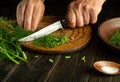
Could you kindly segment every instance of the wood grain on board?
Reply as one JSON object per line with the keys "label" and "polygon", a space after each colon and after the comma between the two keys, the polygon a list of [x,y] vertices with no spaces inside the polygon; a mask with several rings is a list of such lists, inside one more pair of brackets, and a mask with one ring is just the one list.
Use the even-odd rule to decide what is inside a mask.
{"label": "wood grain on board", "polygon": [[[24,47],[29,49],[35,51],[43,53],[52,54],[61,54],[73,52],[79,50],[83,48],[89,43],[92,33],[91,27],[89,25],[87,26],[80,27],[78,28],[73,28],[65,27],[64,30],[65,35],[69,38],[69,41],[66,43],[62,45],[57,46],[53,48],[45,48],[41,46],[37,46],[33,45],[32,41],[27,42],[23,42],[22,44]],[[42,21],[39,23],[38,28],[39,29],[43,28],[48,25],[60,19],[60,17],[50,16],[44,16]],[[55,32],[53,33],[57,35],[61,34],[61,30],[59,30]]]}

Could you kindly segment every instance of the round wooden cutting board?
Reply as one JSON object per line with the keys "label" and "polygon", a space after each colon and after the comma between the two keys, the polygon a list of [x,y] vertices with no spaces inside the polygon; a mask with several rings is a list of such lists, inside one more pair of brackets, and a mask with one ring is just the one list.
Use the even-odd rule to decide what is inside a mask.
{"label": "round wooden cutting board", "polygon": [[[29,49],[35,51],[42,53],[51,54],[61,54],[73,52],[79,50],[83,48],[87,45],[90,40],[92,34],[92,30],[90,26],[83,26],[85,27],[76,28],[72,28],[72,29],[68,27],[64,28],[64,32],[65,34],[69,39],[68,43],[62,44],[64,45],[57,46],[53,48],[46,48],[39,46],[37,46],[33,45],[32,41],[26,42],[22,42],[22,44],[24,47]],[[39,29],[40,29],[58,20],[59,18],[60,17],[50,16],[44,16],[42,21],[39,23],[38,28]],[[59,35],[61,32],[61,30],[59,30],[53,33]]]}

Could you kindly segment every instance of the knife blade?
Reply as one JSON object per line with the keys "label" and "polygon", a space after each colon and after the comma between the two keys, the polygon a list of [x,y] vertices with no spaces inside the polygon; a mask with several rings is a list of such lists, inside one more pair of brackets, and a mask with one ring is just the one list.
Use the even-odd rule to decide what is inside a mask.
{"label": "knife blade", "polygon": [[49,34],[58,30],[59,29],[63,29],[63,28],[66,24],[67,23],[65,19],[62,19],[58,21],[51,24],[47,26],[42,29],[39,30],[34,33],[20,39],[17,41],[31,41],[35,39],[36,39]]}

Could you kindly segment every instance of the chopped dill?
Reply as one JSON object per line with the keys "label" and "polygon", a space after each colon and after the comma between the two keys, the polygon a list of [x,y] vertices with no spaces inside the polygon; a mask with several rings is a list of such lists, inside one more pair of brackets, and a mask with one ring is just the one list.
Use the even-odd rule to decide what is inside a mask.
{"label": "chopped dill", "polygon": [[37,58],[40,56],[38,55],[33,56],[36,58]]}
{"label": "chopped dill", "polygon": [[62,45],[67,42],[68,42],[68,40],[67,36],[63,35],[55,36],[57,35],[52,34],[48,34],[48,35],[38,38],[33,41],[33,44],[38,46],[42,46],[46,48],[54,48],[55,46]]}
{"label": "chopped dill", "polygon": [[114,45],[118,47],[120,47],[120,29],[116,30],[116,32],[109,38],[109,42]]}
{"label": "chopped dill", "polygon": [[55,61],[53,59],[49,59],[49,62],[53,63]]}
{"label": "chopped dill", "polygon": [[85,63],[86,61],[86,57],[84,56],[80,59]]}
{"label": "chopped dill", "polygon": [[70,56],[65,56],[65,59],[70,59],[72,57]]}

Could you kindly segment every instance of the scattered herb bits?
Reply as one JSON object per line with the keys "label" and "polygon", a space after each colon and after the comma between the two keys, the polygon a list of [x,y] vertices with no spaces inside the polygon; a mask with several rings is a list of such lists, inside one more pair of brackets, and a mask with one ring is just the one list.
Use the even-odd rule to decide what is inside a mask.
{"label": "scattered herb bits", "polygon": [[72,57],[70,56],[65,56],[65,59],[70,59]]}
{"label": "scattered herb bits", "polygon": [[55,46],[62,45],[67,42],[68,42],[68,40],[67,36],[63,35],[57,36],[53,34],[48,34],[48,35],[38,38],[33,41],[33,44],[37,46],[42,46],[46,48],[54,48]]}
{"label": "scattered herb bits", "polygon": [[39,55],[35,55],[34,58],[39,58]]}
{"label": "scattered herb bits", "polygon": [[52,63],[55,61],[53,59],[49,59],[49,62]]}
{"label": "scattered herb bits", "polygon": [[85,63],[86,61],[86,57],[84,56],[80,59]]}

